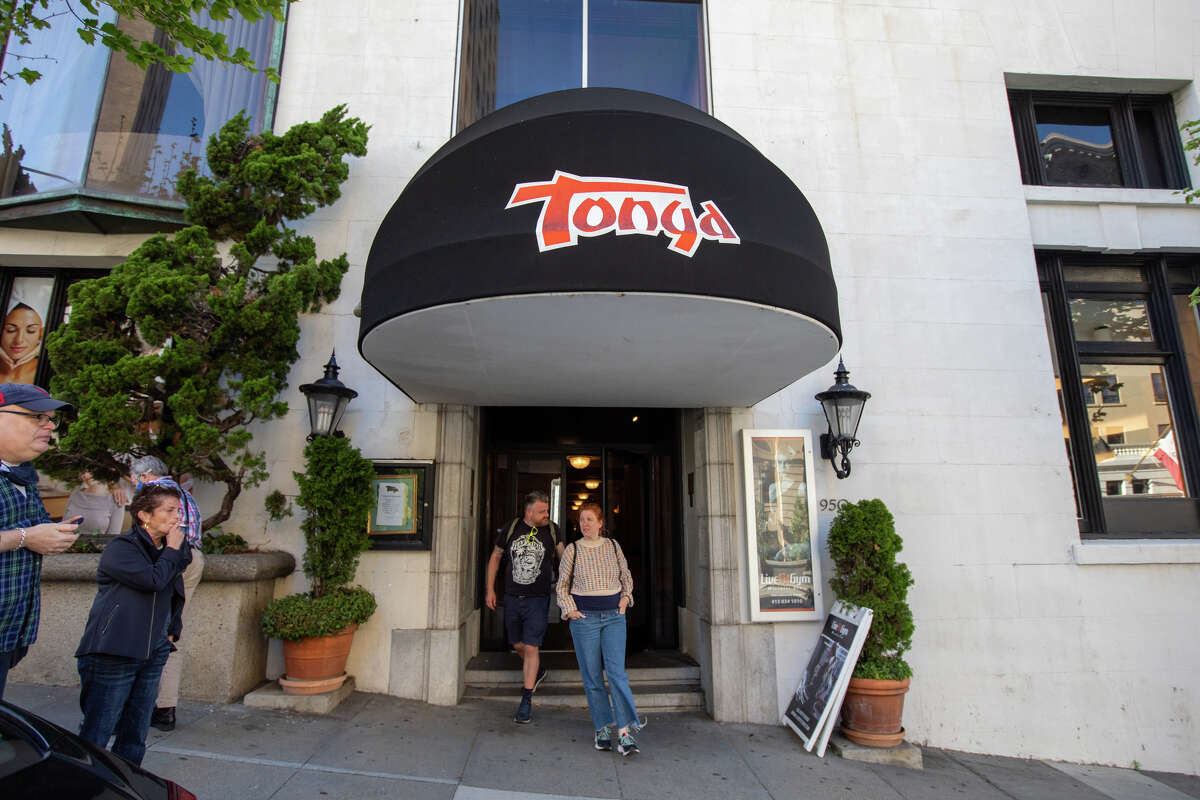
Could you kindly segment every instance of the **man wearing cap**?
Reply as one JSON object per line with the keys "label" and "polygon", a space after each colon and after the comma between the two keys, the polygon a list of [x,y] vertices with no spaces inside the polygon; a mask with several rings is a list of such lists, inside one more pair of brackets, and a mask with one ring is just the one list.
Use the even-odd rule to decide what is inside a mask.
{"label": "man wearing cap", "polygon": [[60,410],[70,404],[52,398],[42,389],[30,384],[0,383],[0,695],[2,699],[8,671],[21,660],[37,636],[40,610],[40,579],[42,556],[64,552],[75,540],[78,525],[52,522],[41,501],[37,487],[38,477],[31,461],[49,448],[51,435],[58,426]]}

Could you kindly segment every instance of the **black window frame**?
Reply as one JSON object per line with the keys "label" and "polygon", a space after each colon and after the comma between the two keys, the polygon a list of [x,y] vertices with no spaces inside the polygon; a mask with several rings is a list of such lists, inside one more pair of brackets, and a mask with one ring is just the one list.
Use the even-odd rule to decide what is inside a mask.
{"label": "black window frame", "polygon": [[[1023,184],[1027,185],[1064,186],[1069,185],[1048,182],[1044,163],[1038,147],[1035,105],[1069,106],[1080,108],[1100,108],[1108,110],[1118,165],[1124,182],[1123,186],[1103,187],[1090,184],[1079,185],[1074,188],[1152,188],[1174,190],[1191,188],[1190,177],[1172,99],[1169,95],[1008,90],[1008,95]],[[1143,159],[1135,113],[1139,111],[1149,111],[1153,116],[1155,143],[1162,156],[1165,187],[1148,187],[1147,169]]]}
{"label": "black window frame", "polygon": [[48,390],[53,372],[44,348],[47,336],[61,325],[63,315],[68,304],[68,287],[81,280],[101,277],[108,274],[110,270],[101,268],[49,268],[27,267],[4,267],[0,272],[0,302],[6,310],[15,279],[23,277],[50,277],[55,279],[47,312],[47,318],[43,323],[42,352],[35,375],[34,384]]}
{"label": "black window frame", "polygon": [[[1062,410],[1070,438],[1068,449],[1073,473],[1080,535],[1082,539],[1194,538],[1200,530],[1200,418],[1192,392],[1184,346],[1175,317],[1173,297],[1194,289],[1168,271],[1175,266],[1192,266],[1195,277],[1200,278],[1200,264],[1194,256],[1109,256],[1063,251],[1038,251],[1036,255],[1041,291],[1045,295],[1059,372]],[[1092,363],[1160,364],[1166,385],[1176,434],[1175,441],[1181,457],[1188,497],[1135,498],[1130,495],[1107,496],[1098,472],[1091,436],[1088,400],[1084,395],[1082,365]],[[1068,298],[1083,293],[1092,296],[1140,296],[1146,298],[1154,343],[1108,342],[1078,342],[1075,338]],[[1066,266],[1103,267],[1135,267],[1144,270],[1144,284],[1067,282],[1063,273]]]}

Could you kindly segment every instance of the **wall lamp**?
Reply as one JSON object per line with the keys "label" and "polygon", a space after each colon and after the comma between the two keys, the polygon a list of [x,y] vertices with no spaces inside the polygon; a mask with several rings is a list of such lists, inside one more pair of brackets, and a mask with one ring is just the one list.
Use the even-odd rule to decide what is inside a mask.
{"label": "wall lamp", "polygon": [[849,477],[851,470],[849,451],[860,443],[856,436],[866,399],[870,398],[870,393],[858,389],[848,382],[848,373],[841,358],[835,374],[835,382],[828,390],[816,394],[815,398],[821,403],[830,432],[820,435],[821,458],[830,460],[838,479]]}
{"label": "wall lamp", "polygon": [[298,389],[306,396],[309,412],[311,433],[307,438],[310,442],[314,437],[330,435],[340,437],[345,435],[337,428],[350,400],[357,396],[357,392],[344,385],[338,378],[339,368],[332,352],[330,359],[325,366],[325,376],[313,383],[301,385]]}

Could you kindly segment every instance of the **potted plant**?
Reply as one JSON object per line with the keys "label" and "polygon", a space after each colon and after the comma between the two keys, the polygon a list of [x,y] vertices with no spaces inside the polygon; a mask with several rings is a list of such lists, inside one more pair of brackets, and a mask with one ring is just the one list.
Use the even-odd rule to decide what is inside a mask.
{"label": "potted plant", "polygon": [[296,504],[308,514],[301,525],[306,542],[302,568],[312,582],[311,591],[276,599],[265,608],[260,625],[267,636],[284,640],[285,676],[279,682],[285,693],[312,694],[332,691],[340,687],[346,678],[345,667],[355,629],[375,612],[376,600],[366,588],[346,586],[353,578],[361,554],[371,543],[366,528],[371,496],[372,466],[346,438],[334,436],[316,436],[305,449],[306,473],[294,473],[300,489]]}
{"label": "potted plant", "polygon": [[912,613],[907,603],[907,592],[913,581],[909,568],[895,559],[902,547],[902,538],[896,533],[893,517],[881,500],[873,499],[843,505],[833,522],[828,537],[829,552],[835,567],[830,585],[842,601],[872,609],[874,617],[851,680],[842,709],[842,731],[853,742],[869,746],[886,747],[898,745],[903,739],[902,715],[904,695],[908,690],[912,670],[902,656],[910,649],[914,627]]}

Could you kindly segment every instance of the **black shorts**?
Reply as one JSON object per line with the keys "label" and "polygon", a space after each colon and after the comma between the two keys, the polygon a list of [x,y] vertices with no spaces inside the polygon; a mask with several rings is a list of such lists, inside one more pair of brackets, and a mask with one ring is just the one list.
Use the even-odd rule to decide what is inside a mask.
{"label": "black shorts", "polygon": [[510,644],[521,643],[537,647],[542,645],[548,624],[549,595],[520,597],[506,594],[504,601],[504,614],[505,624]]}

